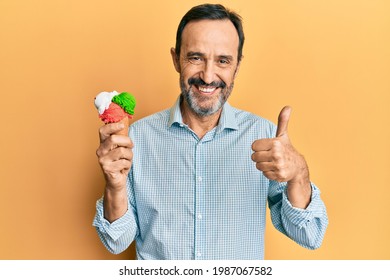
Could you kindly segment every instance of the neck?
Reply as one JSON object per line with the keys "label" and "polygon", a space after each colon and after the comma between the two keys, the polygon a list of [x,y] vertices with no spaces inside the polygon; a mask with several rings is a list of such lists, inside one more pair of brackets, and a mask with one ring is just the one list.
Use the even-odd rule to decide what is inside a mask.
{"label": "neck", "polygon": [[222,110],[222,108],[220,109],[215,113],[209,116],[200,116],[191,110],[185,100],[183,100],[180,107],[181,109],[182,114],[183,122],[191,128],[191,130],[195,132],[199,139],[202,139],[204,135],[215,127],[217,126]]}

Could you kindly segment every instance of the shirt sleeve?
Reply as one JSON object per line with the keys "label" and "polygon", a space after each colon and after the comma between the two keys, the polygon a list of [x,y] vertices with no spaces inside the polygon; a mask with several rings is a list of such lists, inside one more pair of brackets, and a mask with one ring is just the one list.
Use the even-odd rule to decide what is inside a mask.
{"label": "shirt sleeve", "polygon": [[320,190],[311,182],[312,192],[311,201],[306,209],[297,208],[292,206],[287,197],[287,184],[274,181],[270,181],[270,186],[268,199],[271,216],[271,219],[276,229],[283,233],[303,247],[311,249],[316,249],[320,247],[322,243],[328,223],[327,211],[325,205],[320,197]]}
{"label": "shirt sleeve", "polygon": [[[129,208],[123,216],[111,223],[104,218],[104,212],[103,197],[99,199],[96,203],[96,213],[93,221],[93,225],[96,229],[100,239],[104,245],[110,252],[114,254],[118,254],[122,252],[128,248],[135,238],[137,234],[137,222],[135,209],[130,198],[133,196],[129,196]],[[130,190],[129,185],[129,180],[127,180],[127,187],[128,191]]]}

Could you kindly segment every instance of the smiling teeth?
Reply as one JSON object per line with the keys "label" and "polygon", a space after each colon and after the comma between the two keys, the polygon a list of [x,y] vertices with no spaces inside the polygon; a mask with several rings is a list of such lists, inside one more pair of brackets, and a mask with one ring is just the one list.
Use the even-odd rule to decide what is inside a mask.
{"label": "smiling teeth", "polygon": [[213,88],[199,87],[199,90],[203,92],[210,93],[214,91],[215,90],[214,86]]}

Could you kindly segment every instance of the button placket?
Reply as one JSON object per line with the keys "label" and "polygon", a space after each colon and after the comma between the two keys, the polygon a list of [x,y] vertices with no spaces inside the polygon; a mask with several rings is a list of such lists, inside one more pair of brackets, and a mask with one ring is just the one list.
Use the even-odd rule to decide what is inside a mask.
{"label": "button placket", "polygon": [[195,164],[195,209],[194,213],[195,233],[195,244],[194,249],[195,259],[202,259],[204,254],[203,249],[205,245],[205,231],[203,218],[204,208],[204,180],[204,151],[202,141],[199,141],[196,146],[195,157],[196,157]]}

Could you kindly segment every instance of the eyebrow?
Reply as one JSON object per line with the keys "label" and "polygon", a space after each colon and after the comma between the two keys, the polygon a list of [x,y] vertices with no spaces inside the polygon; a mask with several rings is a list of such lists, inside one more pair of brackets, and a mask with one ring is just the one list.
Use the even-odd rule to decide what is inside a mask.
{"label": "eyebrow", "polygon": [[220,55],[219,58],[222,59],[220,58],[226,59],[230,61],[233,61],[234,60],[233,56],[229,55]]}
{"label": "eyebrow", "polygon": [[200,52],[193,52],[191,51],[187,53],[187,57],[196,56],[203,56],[201,57],[205,56],[205,54]]}

